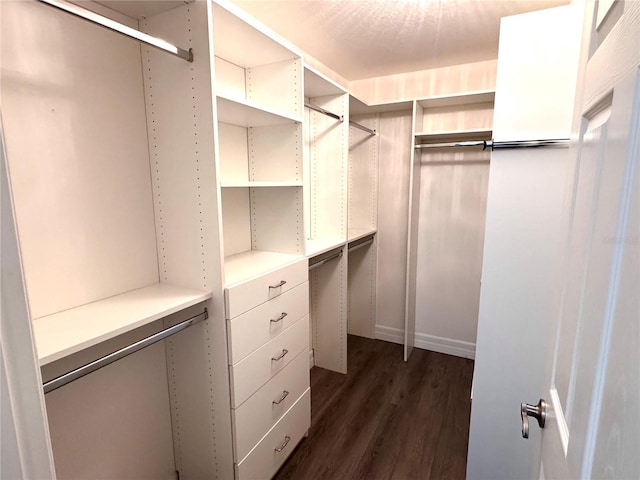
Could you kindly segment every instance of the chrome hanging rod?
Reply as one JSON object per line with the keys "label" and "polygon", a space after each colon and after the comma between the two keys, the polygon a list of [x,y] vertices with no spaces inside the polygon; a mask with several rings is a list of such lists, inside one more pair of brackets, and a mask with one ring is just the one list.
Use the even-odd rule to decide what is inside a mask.
{"label": "chrome hanging rod", "polygon": [[369,133],[371,135],[377,135],[377,133],[375,129],[371,129],[356,122],[351,120],[349,120],[349,124],[354,127]]}
{"label": "chrome hanging rod", "polygon": [[169,43],[161,39],[157,38],[88,10],[63,0],[37,0],[43,3],[49,5],[88,21],[147,44],[181,58],[189,62],[193,62],[193,53],[191,49],[185,50]]}
{"label": "chrome hanging rod", "polygon": [[329,111],[321,107],[312,104],[308,102],[305,102],[305,107],[323,114],[330,117],[334,118],[340,121],[341,122],[343,122],[344,118],[342,115],[339,115]]}
{"label": "chrome hanging rod", "polygon": [[173,326],[160,331],[152,335],[104,356],[44,383],[43,388],[45,394],[50,392],[82,377],[142,349],[181,331],[191,326],[208,318],[208,312],[206,308],[203,312]]}
{"label": "chrome hanging rod", "polygon": [[351,253],[357,250],[367,246],[373,243],[374,241],[373,235],[372,237],[371,237],[367,240],[349,247],[347,252]]}
{"label": "chrome hanging rod", "polygon": [[563,148],[568,148],[571,139],[566,138],[564,139],[530,140],[522,141],[496,141],[492,140],[470,141],[442,143],[420,144],[415,146],[416,149],[434,149],[466,147],[482,147],[482,150],[491,149],[489,150],[504,149],[548,147]]}
{"label": "chrome hanging rod", "polygon": [[322,266],[330,261],[343,256],[343,251],[341,248],[338,252],[319,261],[310,265],[309,267],[309,271],[315,270],[316,269]]}

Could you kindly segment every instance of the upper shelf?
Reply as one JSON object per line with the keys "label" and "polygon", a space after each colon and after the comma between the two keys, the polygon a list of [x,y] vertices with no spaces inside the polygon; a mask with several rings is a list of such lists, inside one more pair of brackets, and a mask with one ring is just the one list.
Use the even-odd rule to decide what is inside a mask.
{"label": "upper shelf", "polygon": [[190,289],[164,284],[155,284],[74,308],[33,320],[33,331],[40,364],[44,365],[98,344],[211,298],[211,292]]}
{"label": "upper shelf", "polygon": [[449,95],[444,95],[431,97],[418,100],[417,103],[424,108],[438,108],[451,106],[470,105],[480,103],[493,103],[495,98],[495,90],[481,90],[483,91],[466,92]]}
{"label": "upper shelf", "polygon": [[476,130],[470,130],[446,132],[421,132],[415,134],[415,145],[423,144],[445,142],[465,141],[482,140],[488,140],[492,138],[492,130],[488,129],[480,129]]}
{"label": "upper shelf", "polygon": [[344,89],[335,82],[311,67],[306,65],[304,67],[304,96],[310,98],[319,97],[329,95],[339,95],[348,93]]}
{"label": "upper shelf", "polygon": [[245,68],[273,63],[292,58],[301,57],[300,53],[294,51],[275,39],[255,20],[234,5],[230,5],[223,7],[214,2],[213,23],[215,54],[236,65]]}
{"label": "upper shelf", "polygon": [[218,120],[221,122],[244,127],[258,127],[283,124],[294,122],[302,123],[302,119],[284,114],[271,109],[266,108],[254,102],[238,98],[233,98],[222,95],[217,95]]}

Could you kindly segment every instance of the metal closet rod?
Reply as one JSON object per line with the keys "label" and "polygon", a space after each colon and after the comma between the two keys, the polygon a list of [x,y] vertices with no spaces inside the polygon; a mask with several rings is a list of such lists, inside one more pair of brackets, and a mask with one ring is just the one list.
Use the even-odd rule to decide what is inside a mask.
{"label": "metal closet rod", "polygon": [[471,141],[455,142],[441,143],[423,144],[415,145],[415,149],[446,148],[471,147],[482,147],[482,150],[491,149],[489,150],[504,149],[527,148],[552,147],[568,147],[571,139],[565,138],[563,139],[529,140],[513,141],[497,141],[491,140]]}
{"label": "metal closet rod", "polygon": [[191,49],[185,50],[163,40],[144,33],[103,16],[63,0],[37,0],[42,3],[46,4],[83,19],[126,36],[137,40],[181,58],[189,62],[193,62],[193,53]]}
{"label": "metal closet rod", "polygon": [[375,129],[371,129],[356,122],[352,120],[349,120],[349,124],[352,126],[369,133],[371,135],[377,135],[377,133]]}
{"label": "metal closet rod", "polygon": [[341,122],[343,122],[344,118],[342,115],[339,115],[329,111],[321,107],[312,104],[308,102],[305,102],[305,107],[323,114],[330,117],[334,118],[340,121]]}
{"label": "metal closet rod", "polygon": [[316,269],[322,266],[330,261],[343,256],[343,251],[342,247],[339,251],[334,254],[319,261],[309,266],[309,271],[315,270]]}
{"label": "metal closet rod", "polygon": [[45,394],[76,380],[105,366],[110,364],[142,349],[164,339],[208,318],[208,312],[206,307],[203,312],[173,326],[163,330],[95,360],[47,382],[43,383],[43,389]]}
{"label": "metal closet rod", "polygon": [[373,243],[374,241],[374,237],[372,236],[367,240],[365,241],[348,248],[348,251],[351,252],[367,246]]}

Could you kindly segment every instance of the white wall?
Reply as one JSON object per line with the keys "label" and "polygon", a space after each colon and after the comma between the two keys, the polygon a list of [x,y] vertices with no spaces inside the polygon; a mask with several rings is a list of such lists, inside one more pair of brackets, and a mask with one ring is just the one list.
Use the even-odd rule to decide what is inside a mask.
{"label": "white wall", "polygon": [[489,152],[450,153],[430,155],[423,154],[421,173],[421,190],[417,262],[416,328],[415,343],[416,347],[451,353],[470,358],[474,357],[478,314],[489,169]]}

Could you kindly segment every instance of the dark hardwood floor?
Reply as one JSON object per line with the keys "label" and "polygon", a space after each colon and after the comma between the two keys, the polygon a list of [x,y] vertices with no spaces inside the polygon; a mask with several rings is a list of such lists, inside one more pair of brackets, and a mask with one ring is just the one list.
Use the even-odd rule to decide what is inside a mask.
{"label": "dark hardwood floor", "polygon": [[409,362],[405,363],[402,358],[402,345],[350,336],[348,342],[348,374],[344,375],[318,368],[311,369],[312,423],[308,437],[301,442],[274,478],[278,480],[345,479],[381,480],[386,479],[465,479],[473,361],[418,349],[414,349]]}

